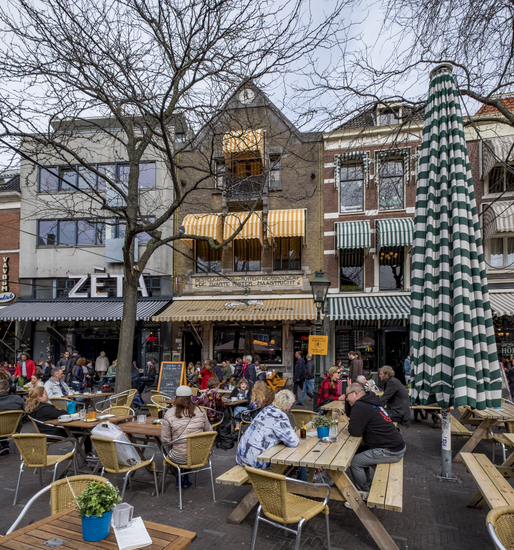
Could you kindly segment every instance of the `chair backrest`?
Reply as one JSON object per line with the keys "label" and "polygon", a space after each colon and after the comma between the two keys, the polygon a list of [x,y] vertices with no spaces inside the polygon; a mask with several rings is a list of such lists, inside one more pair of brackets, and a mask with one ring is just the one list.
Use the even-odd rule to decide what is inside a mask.
{"label": "chair backrest", "polygon": [[0,437],[8,437],[17,432],[23,413],[23,411],[8,411],[0,413]]}
{"label": "chair backrest", "polygon": [[121,416],[130,415],[134,413],[130,406],[127,405],[121,406],[114,405],[108,408],[105,412],[108,414],[120,415]]}
{"label": "chair backrest", "polygon": [[161,408],[157,405],[153,404],[147,404],[147,407],[152,417],[158,418],[158,410]]}
{"label": "chair backrest", "polygon": [[[489,533],[493,539],[496,547],[500,550],[513,548],[512,543],[514,539],[514,507],[506,506],[502,506],[490,510],[487,516],[486,521]],[[491,526],[493,531],[491,534]],[[501,547],[499,543],[503,545]]]}
{"label": "chair backrest", "polygon": [[294,410],[291,410],[290,413],[293,417],[295,423],[295,427],[298,429],[301,428],[303,421],[306,424],[312,420],[314,416],[314,412],[298,409]]}
{"label": "chair backrest", "polygon": [[287,490],[286,477],[282,475],[277,474],[264,470],[257,469],[246,466],[245,469],[248,474],[251,483],[258,497],[260,503],[266,515],[272,519],[283,520],[287,517],[287,511],[286,502]]}
{"label": "chair backrest", "polygon": [[128,393],[126,402],[125,404],[130,407],[131,407],[132,403],[137,392],[137,390],[135,389],[130,389]]}
{"label": "chair backrest", "polygon": [[44,434],[14,434],[12,437],[22,457],[24,462],[27,467],[45,467],[47,464],[47,436]]}
{"label": "chair backrest", "polygon": [[62,398],[50,398],[50,401],[52,405],[58,409],[59,409],[67,411],[67,403],[66,399]]}
{"label": "chair backrest", "polygon": [[169,399],[169,397],[159,393],[155,394],[154,393],[151,397],[151,401],[155,404],[159,405],[160,404],[164,401]]}
{"label": "chair backrest", "polygon": [[195,468],[204,466],[208,461],[212,448],[218,432],[210,431],[186,436],[187,442],[187,468]]}
{"label": "chair backrest", "polygon": [[91,436],[91,440],[97,452],[103,467],[108,471],[116,472],[120,471],[115,443],[112,440],[95,436]]}
{"label": "chair backrest", "polygon": [[105,484],[109,482],[106,478],[92,475],[79,475],[55,481],[51,485],[51,515],[55,514],[61,511],[72,507],[76,508],[76,503],[69,485],[78,497],[87,487],[90,482],[95,481]]}

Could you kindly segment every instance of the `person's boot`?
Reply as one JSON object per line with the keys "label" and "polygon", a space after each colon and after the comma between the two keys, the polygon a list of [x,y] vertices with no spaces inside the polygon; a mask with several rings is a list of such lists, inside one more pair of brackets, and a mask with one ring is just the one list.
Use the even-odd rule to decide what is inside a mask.
{"label": "person's boot", "polygon": [[190,475],[185,475],[183,479],[183,485],[182,485],[184,489],[185,489],[189,488],[192,484],[190,481],[189,476]]}

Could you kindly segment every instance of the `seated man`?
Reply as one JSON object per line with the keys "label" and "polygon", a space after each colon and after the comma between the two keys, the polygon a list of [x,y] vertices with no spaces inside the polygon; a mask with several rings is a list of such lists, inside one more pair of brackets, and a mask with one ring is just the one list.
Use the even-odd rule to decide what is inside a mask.
{"label": "seated man", "polygon": [[290,447],[296,447],[299,443],[299,439],[291,425],[287,415],[295,401],[295,395],[290,390],[283,390],[277,393],[272,405],[265,407],[252,422],[250,426],[242,436],[239,443],[236,456],[236,461],[238,465],[264,469],[269,468],[270,463],[261,463],[256,458],[269,448],[281,442]]}
{"label": "seated man", "polygon": [[376,385],[373,380],[367,380],[365,376],[360,374],[357,378],[356,382],[357,382],[363,385],[366,392],[371,392],[375,393],[380,390],[379,389]]}
{"label": "seated man", "polygon": [[[401,435],[391,419],[381,405],[380,399],[372,392],[366,393],[362,385],[356,382],[350,385],[346,392],[345,412],[349,419],[348,430],[350,435],[363,438],[363,446],[353,458],[350,467],[350,472],[357,490],[361,492],[363,498],[367,498],[373,477],[373,470],[371,466],[378,464],[399,462],[404,455],[406,447]],[[351,508],[350,504],[345,501],[345,506]]]}
{"label": "seated man", "polygon": [[55,367],[52,371],[52,377],[43,385],[46,391],[49,399],[65,397],[73,394],[73,392],[62,379],[64,375],[62,367]]}
{"label": "seated man", "polygon": [[[9,382],[4,379],[0,379],[0,412],[15,411],[24,410],[24,401],[21,396],[15,395],[11,395],[9,392]],[[0,457],[9,453],[9,439],[0,439]]]}
{"label": "seated man", "polygon": [[393,422],[397,422],[405,426],[409,426],[411,417],[410,402],[410,398],[407,390],[403,384],[394,376],[394,370],[389,366],[385,366],[379,369],[379,377],[384,383],[384,392],[381,398],[381,405],[386,408],[389,415]]}

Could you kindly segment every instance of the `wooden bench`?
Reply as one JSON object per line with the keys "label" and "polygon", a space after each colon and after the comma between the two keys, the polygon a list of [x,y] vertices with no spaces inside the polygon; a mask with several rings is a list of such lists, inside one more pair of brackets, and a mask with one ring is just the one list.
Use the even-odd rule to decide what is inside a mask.
{"label": "wooden bench", "polygon": [[388,464],[377,464],[372,484],[367,501],[368,507],[373,507],[401,512],[403,511],[403,458],[399,462]]}
{"label": "wooden bench", "polygon": [[470,437],[474,434],[468,429],[458,420],[454,416],[450,415],[451,421],[451,432],[452,436]]}
{"label": "wooden bench", "polygon": [[216,483],[226,485],[230,485],[239,486],[247,484],[249,482],[249,478],[244,467],[237,465],[232,468],[220,476],[216,477]]}
{"label": "wooden bench", "polygon": [[480,491],[479,495],[477,495],[468,503],[468,507],[478,507],[483,498],[491,508],[502,506],[514,506],[514,489],[508,481],[489,459],[483,454],[477,454],[465,452],[460,454],[467,469],[474,479]]}

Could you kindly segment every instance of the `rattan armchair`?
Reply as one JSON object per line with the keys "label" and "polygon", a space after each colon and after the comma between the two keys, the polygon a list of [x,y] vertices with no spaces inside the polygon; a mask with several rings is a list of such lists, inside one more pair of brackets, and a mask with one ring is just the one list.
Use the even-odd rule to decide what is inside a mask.
{"label": "rattan armchair", "polygon": [[158,393],[151,395],[151,400],[152,404],[156,405],[162,408],[166,408],[170,405],[163,402],[170,399],[168,396]]}
{"label": "rattan armchair", "polygon": [[[40,482],[42,478],[42,468],[53,467],[53,476],[52,481],[55,481],[58,465],[67,460],[71,460],[76,475],[76,466],[75,461],[77,440],[73,439],[69,439],[62,437],[43,434],[14,434],[12,437],[20,453],[22,458],[14,500],[14,505],[16,504],[22,475],[25,467],[39,469],[40,477]],[[61,455],[47,455],[47,445],[48,439],[70,442],[73,446],[73,451]]]}
{"label": "rattan armchair", "polygon": [[33,503],[42,495],[50,491],[51,515],[55,514],[63,510],[76,506],[76,502],[71,490],[72,489],[76,496],[80,495],[86,488],[89,483],[93,481],[99,482],[104,484],[109,483],[107,479],[99,476],[89,475],[79,475],[55,481],[41,490],[32,497],[24,507],[22,511],[19,515],[6,534],[13,532],[17,527]]}
{"label": "rattan armchair", "polygon": [[298,409],[294,409],[289,412],[293,417],[295,424],[296,429],[300,429],[303,421],[306,424],[312,420],[315,415],[316,414],[312,411]]}
{"label": "rattan armchair", "polygon": [[[259,499],[259,503],[252,538],[251,550],[254,550],[256,542],[259,522],[261,521],[295,534],[296,538],[295,550],[299,550],[302,530],[304,523],[322,512],[326,515],[327,547],[330,550],[329,510],[328,503],[330,496],[330,488],[328,484],[313,484],[290,478],[264,470],[255,469],[247,466],[245,468],[251,483]],[[326,488],[327,494],[323,502],[316,501],[287,492],[287,482],[298,484]],[[298,524],[296,530],[289,528],[285,524],[294,524]],[[263,511],[266,518],[260,515]]]}
{"label": "rattan armchair", "polygon": [[126,406],[131,407],[134,398],[137,392],[137,389],[130,389],[108,397],[109,398],[94,403],[94,407],[97,412],[102,410],[101,405],[107,403],[109,408],[112,406]]}
{"label": "rattan armchair", "polygon": [[[154,461],[155,451],[150,445],[137,444],[124,441],[114,440],[92,436],[91,439],[99,457],[102,465],[101,476],[106,472],[116,474],[125,474],[121,496],[122,500],[127,486],[127,480],[132,488],[131,476],[133,472],[142,468],[152,467],[157,498],[159,494],[156,472],[156,465]],[[117,444],[135,447],[138,449],[151,449],[152,454],[149,460],[141,460],[141,463],[131,466],[122,465],[118,462],[118,458],[116,448]]]}
{"label": "rattan armchair", "polygon": [[18,431],[21,419],[23,415],[23,411],[8,411],[0,413],[0,439],[4,439],[9,438]]}
{"label": "rattan armchair", "polygon": [[158,416],[159,409],[162,409],[163,407],[153,404],[149,404],[147,405],[148,411],[149,411],[151,416],[155,418],[158,418],[159,414]]}
{"label": "rattan armchair", "polygon": [[495,508],[489,511],[486,520],[487,528],[492,539],[495,545],[498,550],[510,550],[514,549],[514,507],[506,506]]}
{"label": "rattan armchair", "polygon": [[[165,482],[168,466],[174,467],[178,471],[179,503],[179,507],[181,511],[183,506],[182,499],[182,476],[191,473],[197,474],[201,471],[208,470],[210,471],[213,500],[216,501],[214,481],[210,456],[212,452],[212,448],[217,435],[216,431],[211,431],[190,435],[178,438],[167,445],[163,445],[163,467],[162,494],[165,490]],[[187,442],[187,462],[184,464],[179,464],[173,461],[167,454],[167,447],[184,440]],[[184,473],[182,469],[188,470]]]}
{"label": "rattan armchair", "polygon": [[85,403],[81,402],[78,402],[74,400],[68,399],[64,397],[59,397],[61,398],[50,398],[50,401],[52,405],[58,409],[62,410],[67,411],[67,404],[68,402],[73,403],[78,407],[86,407]]}
{"label": "rattan armchair", "polygon": [[122,416],[131,415],[135,415],[135,411],[129,406],[126,405],[122,406],[118,406],[114,405],[103,411],[103,414],[112,414]]}

